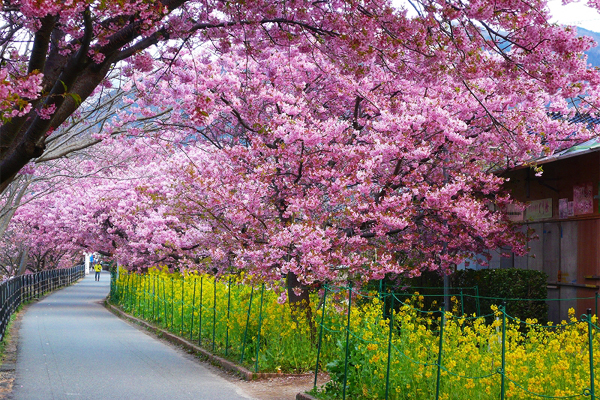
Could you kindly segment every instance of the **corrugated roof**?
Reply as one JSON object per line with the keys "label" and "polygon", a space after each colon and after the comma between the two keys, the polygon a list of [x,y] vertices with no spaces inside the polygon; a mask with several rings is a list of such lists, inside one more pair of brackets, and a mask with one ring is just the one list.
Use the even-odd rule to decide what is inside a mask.
{"label": "corrugated roof", "polygon": [[[555,152],[553,155],[541,158],[537,160],[537,164],[543,164],[588,153],[600,150],[600,139],[594,138],[560,151]],[[588,114],[577,114],[567,121],[571,124],[587,124],[587,129],[593,129],[598,125],[600,125],[600,117],[593,117]],[[554,113],[550,116],[554,119],[562,119],[562,115]]]}

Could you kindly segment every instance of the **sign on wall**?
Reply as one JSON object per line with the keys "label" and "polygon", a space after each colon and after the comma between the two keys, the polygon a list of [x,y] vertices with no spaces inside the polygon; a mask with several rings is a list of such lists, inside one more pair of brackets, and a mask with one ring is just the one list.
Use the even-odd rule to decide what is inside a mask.
{"label": "sign on wall", "polygon": [[546,198],[548,199],[535,200],[530,202],[526,210],[526,219],[532,221],[543,219],[552,218],[552,198]]}
{"label": "sign on wall", "polygon": [[569,204],[568,198],[562,198],[560,199],[559,200],[559,217],[560,219],[564,219],[568,217],[569,216],[568,209],[568,202]]}
{"label": "sign on wall", "polygon": [[593,187],[592,183],[587,183],[579,185],[573,185],[573,193],[574,213],[575,215],[588,214],[593,213]]}
{"label": "sign on wall", "polygon": [[508,219],[515,222],[524,220],[524,210],[522,207],[512,204],[508,204],[507,206],[506,213],[508,217]]}
{"label": "sign on wall", "polygon": [[574,203],[573,201],[569,201],[568,204],[568,216],[571,217],[575,215],[574,212]]}

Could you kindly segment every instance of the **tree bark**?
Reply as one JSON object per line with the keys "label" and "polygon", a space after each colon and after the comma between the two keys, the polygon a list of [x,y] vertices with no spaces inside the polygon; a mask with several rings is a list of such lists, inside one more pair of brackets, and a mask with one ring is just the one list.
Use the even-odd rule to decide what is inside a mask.
{"label": "tree bark", "polygon": [[[308,323],[310,330],[311,340],[315,341],[316,335],[316,328],[311,309],[310,304],[309,290],[305,286],[300,283],[296,274],[292,272],[288,272],[286,278],[288,301],[290,305],[292,318],[297,322],[303,319]],[[295,289],[301,293],[298,296],[294,290]]]}
{"label": "tree bark", "polygon": [[24,274],[26,270],[27,266],[28,258],[28,254],[29,248],[25,247],[21,254],[21,260],[20,258],[19,268],[16,275],[19,276]]}

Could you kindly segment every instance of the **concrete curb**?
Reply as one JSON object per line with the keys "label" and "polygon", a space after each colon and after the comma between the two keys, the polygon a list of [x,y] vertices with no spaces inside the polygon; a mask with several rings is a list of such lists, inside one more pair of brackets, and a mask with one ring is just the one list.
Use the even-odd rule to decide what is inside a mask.
{"label": "concrete curb", "polygon": [[306,393],[298,393],[296,396],[296,400],[318,400],[318,399]]}
{"label": "concrete curb", "polygon": [[[126,319],[134,323],[159,334],[171,343],[178,345],[205,358],[214,365],[218,366],[239,376],[244,380],[248,381],[262,379],[277,377],[306,376],[312,375],[312,373],[302,374],[259,373],[253,372],[244,367],[233,362],[218,356],[199,346],[185,339],[175,335],[146,321],[135,317],[123,311],[119,308],[109,303],[107,298],[104,303],[107,309],[122,319]],[[302,399],[310,400],[315,398],[308,397]]]}

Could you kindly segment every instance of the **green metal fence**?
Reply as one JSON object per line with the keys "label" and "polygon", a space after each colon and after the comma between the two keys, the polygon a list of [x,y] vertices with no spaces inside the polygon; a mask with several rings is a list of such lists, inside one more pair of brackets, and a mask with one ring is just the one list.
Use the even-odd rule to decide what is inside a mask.
{"label": "green metal fence", "polygon": [[[111,302],[118,304],[133,315],[147,320],[216,353],[242,364],[256,372],[287,370],[296,372],[306,370],[309,365],[313,365],[316,348],[306,334],[308,327],[303,325],[291,333],[282,331],[281,326],[289,326],[293,318],[288,305],[276,303],[277,296],[262,285],[253,286],[236,283],[230,279],[217,280],[210,276],[189,275],[185,276],[143,275],[122,273],[118,281],[114,272],[111,281]],[[303,343],[310,351],[298,356],[294,363],[285,364],[278,370],[277,365],[273,365],[275,357],[272,351],[286,345],[291,347],[295,343]],[[264,306],[268,297],[270,319],[265,321],[264,317],[267,311]],[[263,345],[269,343],[268,348]]]}
{"label": "green metal fence", "polygon": [[[477,300],[476,288],[456,288],[450,306],[433,300],[423,307],[425,295],[377,291],[369,292],[351,287],[323,286],[306,307],[311,320],[303,324],[288,306],[277,303],[277,296],[263,284],[254,286],[237,283],[230,278],[216,279],[210,276],[163,274],[140,275],[123,273],[117,281],[115,274],[111,282],[111,301],[134,315],[151,321],[204,347],[247,366],[257,372],[273,372],[292,358],[303,358],[302,362],[282,369],[287,372],[314,371],[314,394],[321,398],[363,399],[479,399],[596,398],[594,373],[599,366],[593,355],[599,351],[598,322],[589,309],[579,318],[573,317],[559,325],[541,324],[534,320],[520,320],[507,313],[507,303],[520,299],[497,299],[499,305],[483,315],[465,315],[462,309],[466,297]],[[319,376],[325,370],[331,380],[319,387]]]}

